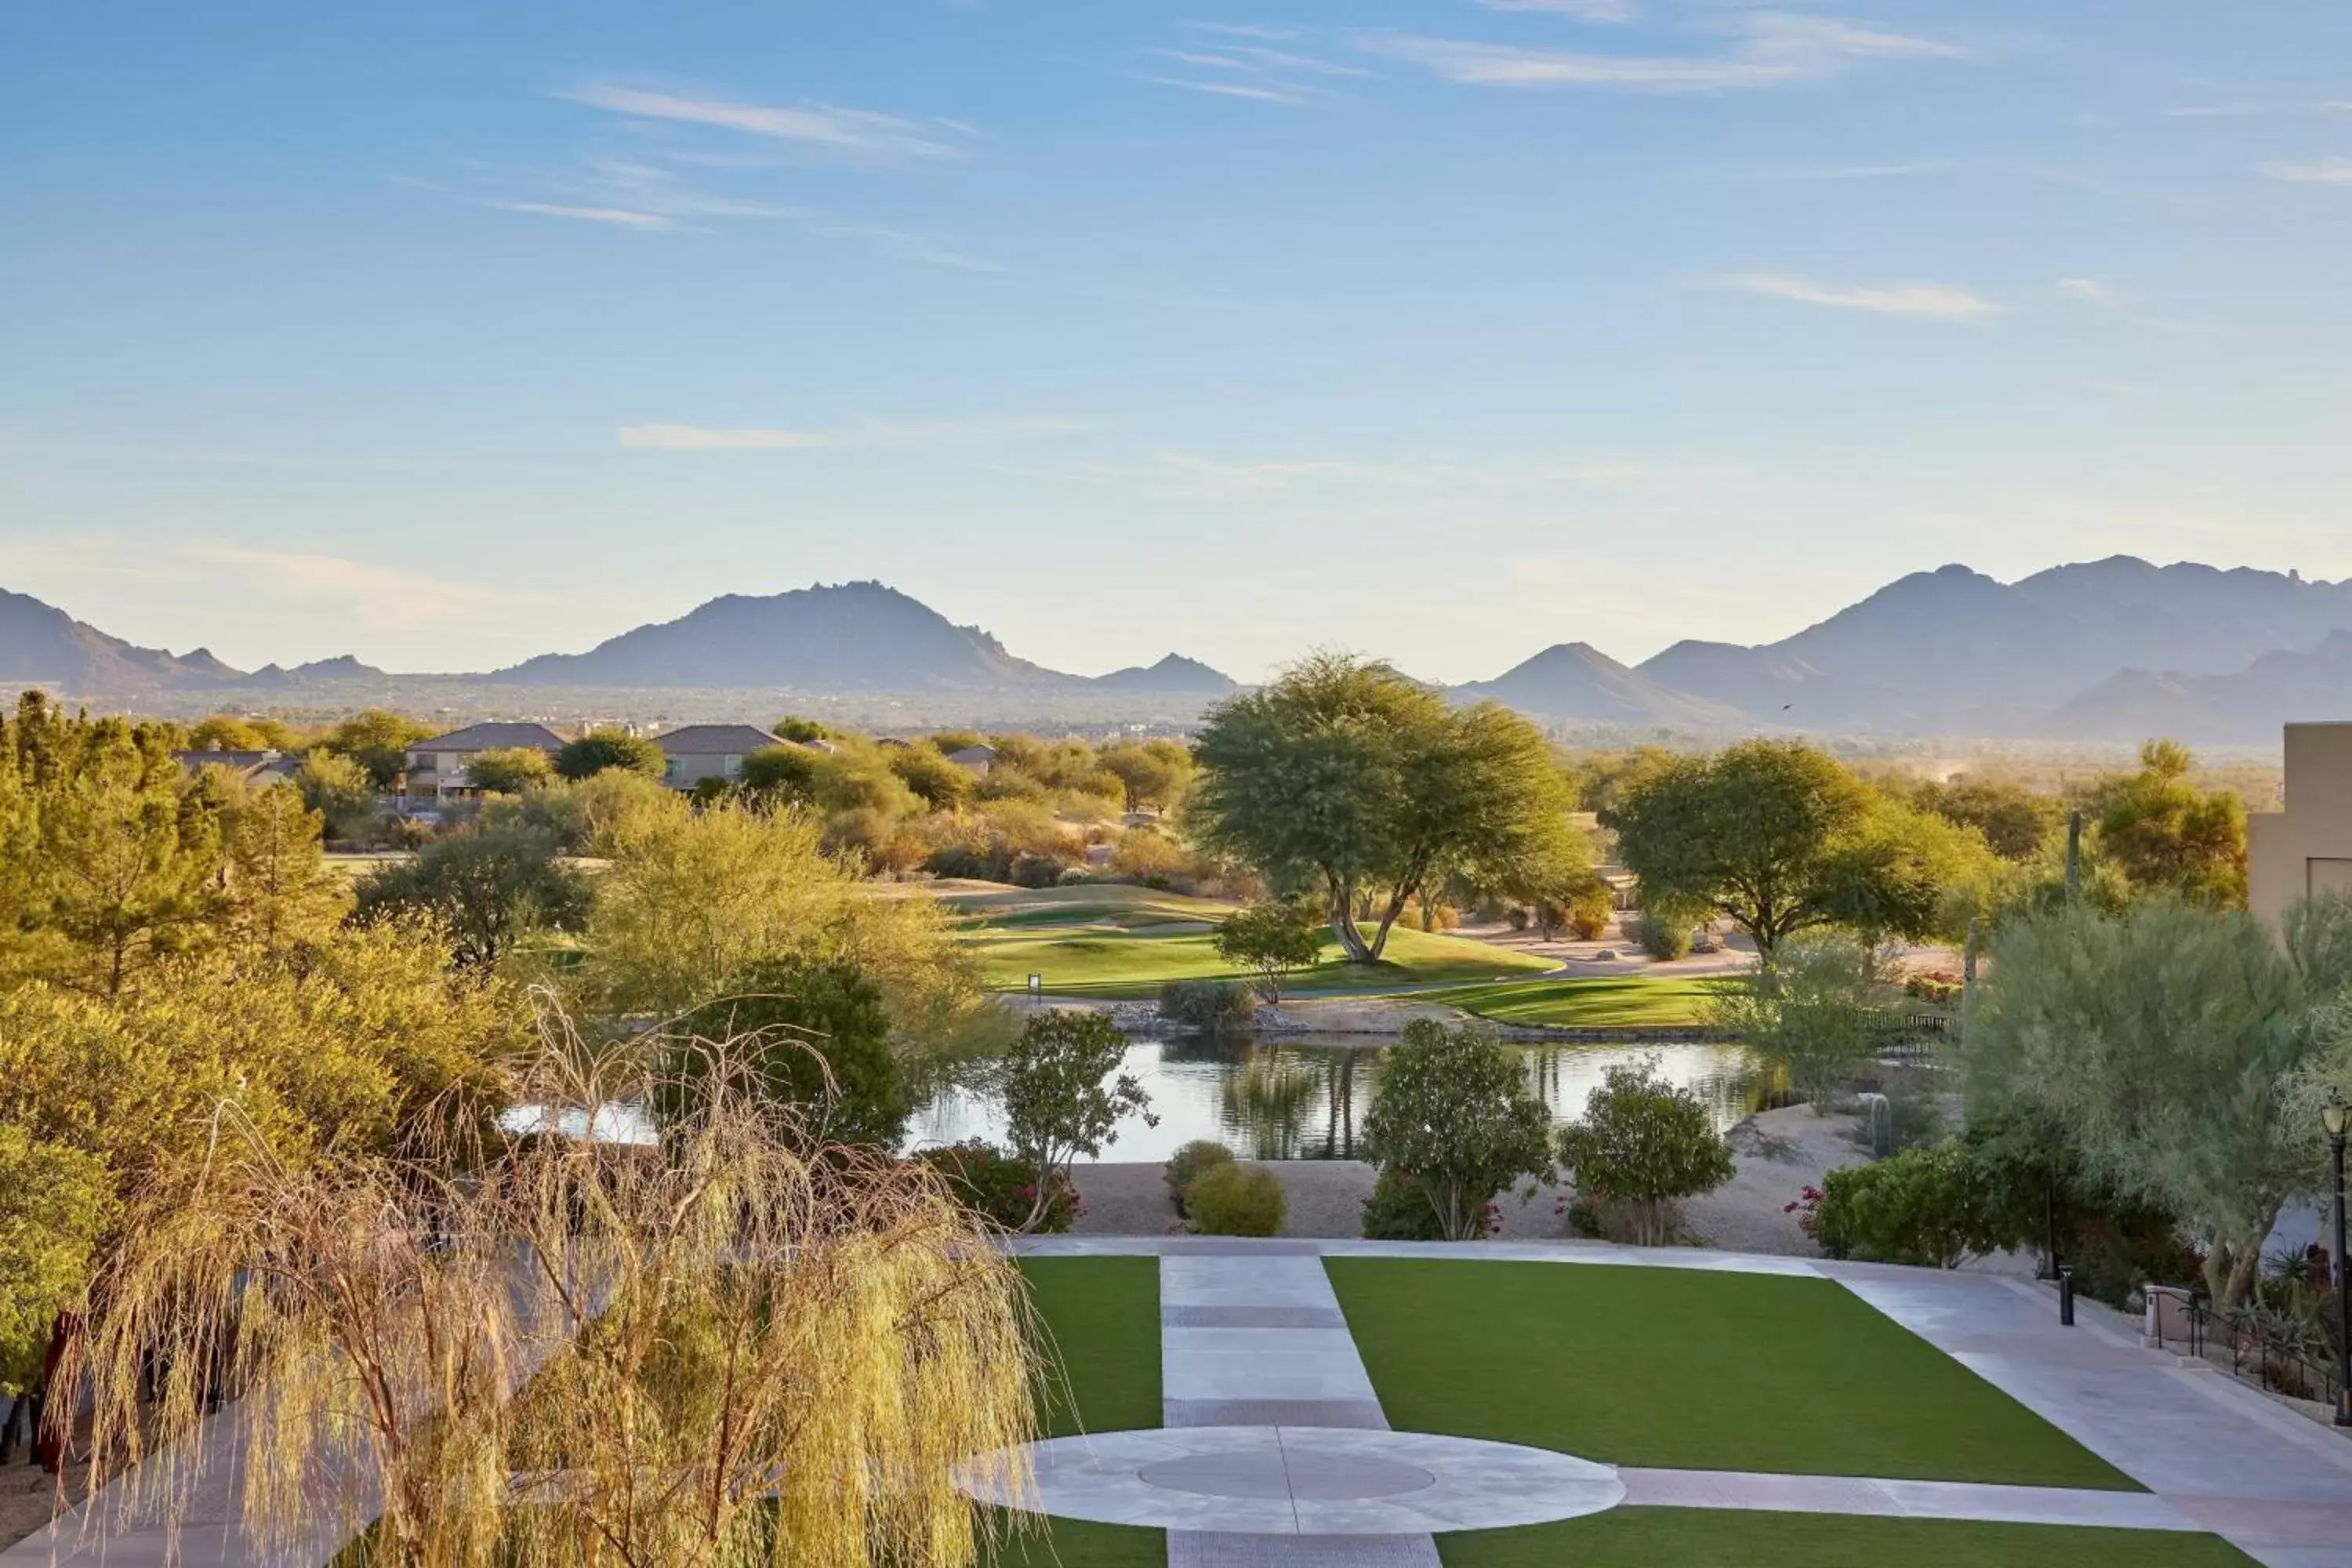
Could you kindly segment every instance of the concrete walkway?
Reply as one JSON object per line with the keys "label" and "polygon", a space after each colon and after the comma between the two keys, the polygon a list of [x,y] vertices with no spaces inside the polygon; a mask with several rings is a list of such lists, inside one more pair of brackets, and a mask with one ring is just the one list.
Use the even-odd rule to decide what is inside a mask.
{"label": "concrete walkway", "polygon": [[[1161,1260],[1163,1379],[1167,1425],[1248,1428],[1229,1440],[1271,1465],[1281,1446],[1262,1429],[1309,1426],[1386,1428],[1320,1261],[1329,1256],[1537,1261],[1572,1267],[1649,1267],[1813,1277],[1834,1281],[2000,1388],[2148,1489],[2148,1494],[1873,1479],[1629,1468],[1610,1473],[1623,1488],[1623,1504],[1974,1520],[2219,1533],[2268,1568],[2352,1568],[2352,1443],[2212,1371],[2188,1366],[2090,1320],[2071,1330],[2056,1325],[2054,1299],[2028,1283],[1996,1277],[1674,1248],[1644,1249],[1576,1243],[1425,1244],[1179,1237],[1053,1237],[1024,1240],[1023,1251],[1051,1256],[1156,1256]],[[1170,1567],[1434,1563],[1433,1543],[1423,1535],[1376,1538],[1408,1555],[1365,1556],[1370,1536],[1325,1557],[1307,1537],[1171,1531]],[[1143,1522],[1160,1503],[1144,1462],[1126,1467],[1132,1522]],[[1378,1458],[1430,1471],[1404,1447],[1381,1447]],[[1101,1518],[1106,1494],[1097,1489],[1082,1517]],[[1401,1433],[1391,1443],[1429,1442]]]}

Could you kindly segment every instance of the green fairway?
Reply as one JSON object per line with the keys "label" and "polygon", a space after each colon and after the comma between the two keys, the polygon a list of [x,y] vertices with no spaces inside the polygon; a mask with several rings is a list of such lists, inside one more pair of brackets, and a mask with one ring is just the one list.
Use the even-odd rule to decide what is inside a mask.
{"label": "green fairway", "polygon": [[[1130,914],[1118,921],[1038,921],[1031,911],[1018,926],[991,921],[964,936],[982,957],[986,983],[998,989],[1025,989],[1028,974],[1037,973],[1048,993],[1118,999],[1150,999],[1170,979],[1252,978],[1217,955],[1210,931],[1169,923],[1135,923]],[[1355,965],[1341,961],[1336,941],[1326,937],[1321,963],[1286,977],[1285,991],[1371,994],[1427,982],[1474,981],[1548,970],[1549,961],[1467,939],[1401,929],[1391,931],[1383,963]]]}
{"label": "green fairway", "polygon": [[1501,1024],[1572,1027],[1677,1027],[1696,1026],[1714,981],[1685,976],[1659,978],[1632,975],[1583,979],[1547,979],[1453,987],[1417,994],[1414,1000],[1446,1004]]}
{"label": "green fairway", "polygon": [[[1628,1508],[1556,1524],[1438,1536],[1439,1554],[1445,1568],[2247,1568],[2252,1561],[2220,1537],[2200,1534],[1847,1516]],[[1064,1556],[1071,1568],[1094,1561]],[[1103,1558],[1124,1568],[1129,1559]]]}
{"label": "green fairway", "polygon": [[1030,1258],[1021,1263],[1044,1333],[1045,1353],[1055,1363],[1042,1419],[1046,1435],[1158,1427],[1162,1422],[1157,1259],[1149,1257],[1088,1258]]}
{"label": "green fairway", "polygon": [[1987,1382],[1826,1279],[1701,1271],[1538,1263],[1328,1258],[1326,1265],[1387,1415],[1396,1428],[1512,1441],[1622,1465],[2137,1489],[2132,1481]]}

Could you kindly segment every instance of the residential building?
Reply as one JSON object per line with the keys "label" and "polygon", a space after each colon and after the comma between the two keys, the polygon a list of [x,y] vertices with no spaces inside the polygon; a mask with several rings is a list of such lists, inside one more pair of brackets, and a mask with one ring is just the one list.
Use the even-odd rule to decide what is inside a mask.
{"label": "residential building", "polygon": [[985,744],[974,744],[949,753],[946,760],[978,777],[984,777],[988,775],[998,755],[996,749]]}
{"label": "residential building", "polygon": [[413,744],[407,752],[403,797],[407,803],[423,804],[468,797],[475,793],[465,771],[471,759],[484,752],[518,749],[539,750],[552,758],[567,742],[565,735],[536,722],[483,722]]}
{"label": "residential building", "polygon": [[687,726],[655,738],[665,756],[664,783],[673,789],[693,792],[705,779],[732,784],[740,780],[744,758],[752,752],[787,743],[769,731],[745,724],[709,724]]}
{"label": "residential building", "polygon": [[2285,725],[2284,811],[2253,815],[2249,820],[2249,905],[2257,915],[2275,921],[2291,905],[2313,894],[2330,891],[2352,893],[2352,722],[2319,722]]}
{"label": "residential building", "polygon": [[231,750],[215,749],[174,752],[174,758],[188,773],[194,774],[208,766],[223,767],[257,788],[292,777],[302,759],[274,750]]}

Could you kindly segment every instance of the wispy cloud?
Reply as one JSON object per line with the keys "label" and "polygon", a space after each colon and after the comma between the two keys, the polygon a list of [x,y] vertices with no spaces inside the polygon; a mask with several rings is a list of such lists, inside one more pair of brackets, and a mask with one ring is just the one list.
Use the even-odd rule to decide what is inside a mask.
{"label": "wispy cloud", "polygon": [[2270,161],[2257,165],[2257,172],[2268,179],[2289,183],[2352,185],[2352,156],[2333,156],[2306,161]]}
{"label": "wispy cloud", "polygon": [[790,215],[802,231],[823,240],[863,244],[880,253],[895,258],[958,270],[982,273],[1000,273],[1009,270],[1003,264],[957,249],[918,234],[879,225],[827,221],[802,212]]}
{"label": "wispy cloud", "polygon": [[[940,138],[938,132],[950,122],[920,121],[891,114],[814,102],[785,106],[758,104],[604,82],[574,87],[557,95],[568,100],[635,118],[700,124],[847,153],[898,158],[932,158],[957,156],[961,150]],[[952,128],[967,134],[970,129],[956,122]]]}
{"label": "wispy cloud", "polygon": [[459,622],[482,612],[549,603],[551,595],[414,573],[384,563],[320,553],[257,548],[215,541],[181,544],[173,552],[184,561],[233,571],[240,582],[269,597],[313,605],[331,605],[345,609],[362,628],[375,631],[426,629]]}
{"label": "wispy cloud", "polygon": [[1637,12],[1633,0],[1477,0],[1484,8],[1499,12],[1562,14],[1586,21],[1612,23],[1631,21]]}
{"label": "wispy cloud", "polygon": [[1141,79],[1154,84],[1212,96],[1297,106],[1310,101],[1312,95],[1302,90],[1256,83],[1206,79],[1160,75],[1144,75]]}
{"label": "wispy cloud", "polygon": [[1857,286],[1828,284],[1784,274],[1744,274],[1724,279],[1722,286],[1750,293],[1853,311],[1949,320],[1978,319],[2000,313],[2000,307],[1966,289],[1935,285]]}
{"label": "wispy cloud", "polygon": [[908,450],[954,443],[1063,434],[1089,428],[1086,422],[1051,418],[979,418],[906,424],[872,421],[851,426],[815,429],[720,427],[663,424],[625,426],[617,434],[624,447],[676,451],[754,450],[814,451],[861,448]]}
{"label": "wispy cloud", "polygon": [[618,226],[641,231],[665,230],[673,226],[671,220],[656,213],[612,207],[576,205],[543,202],[482,200],[475,205],[493,209]]}
{"label": "wispy cloud", "polygon": [[1829,17],[1762,11],[1731,17],[1714,29],[1736,36],[1736,42],[1719,52],[1664,55],[1603,54],[1381,31],[1357,35],[1356,46],[1368,52],[1421,66],[1444,80],[1468,85],[1528,88],[1587,87],[1656,92],[1707,92],[1778,87],[1831,77],[1862,60],[1954,60],[1970,58],[1971,50],[1955,43]]}
{"label": "wispy cloud", "polygon": [[2061,292],[2079,300],[2105,310],[2119,310],[2125,308],[2126,301],[2121,294],[2110,285],[2096,279],[2079,278],[2069,278],[2059,279],[2057,286]]}
{"label": "wispy cloud", "polygon": [[2056,286],[2059,291],[2074,300],[2143,328],[2178,335],[2197,336],[2209,335],[2215,330],[2199,323],[2147,313],[2137,308],[2136,302],[2123,290],[2109,282],[2095,279],[2076,277],[2058,279]]}
{"label": "wispy cloud", "polygon": [[1187,28],[1213,35],[1212,41],[1149,50],[1155,57],[1186,68],[1182,75],[1162,70],[1139,73],[1137,79],[1185,91],[1218,97],[1298,107],[1334,97],[1328,79],[1372,77],[1375,73],[1364,68],[1291,49],[1275,48],[1243,39],[1286,39],[1298,35],[1292,29],[1254,29],[1188,22]]}
{"label": "wispy cloud", "polygon": [[1301,30],[1296,27],[1249,24],[1236,24],[1202,20],[1187,20],[1181,25],[1187,29],[1220,37],[1248,38],[1274,41],[1288,40],[1299,37]]}

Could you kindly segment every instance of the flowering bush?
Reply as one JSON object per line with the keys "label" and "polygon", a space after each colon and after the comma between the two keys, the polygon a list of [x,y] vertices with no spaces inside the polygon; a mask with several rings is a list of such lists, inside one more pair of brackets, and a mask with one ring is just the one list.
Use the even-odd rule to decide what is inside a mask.
{"label": "flowering bush", "polygon": [[[955,1196],[968,1207],[1007,1229],[1018,1229],[1029,1221],[1040,1188],[1037,1167],[978,1138],[924,1152],[915,1157],[940,1173]],[[1067,1178],[1056,1173],[1047,1179],[1045,1206],[1034,1229],[1040,1232],[1060,1233],[1069,1230],[1080,1209],[1076,1195]]]}

